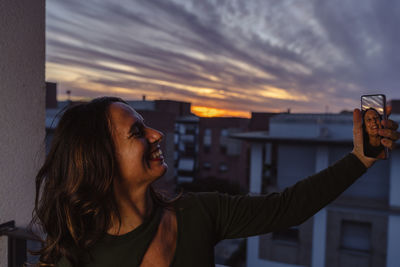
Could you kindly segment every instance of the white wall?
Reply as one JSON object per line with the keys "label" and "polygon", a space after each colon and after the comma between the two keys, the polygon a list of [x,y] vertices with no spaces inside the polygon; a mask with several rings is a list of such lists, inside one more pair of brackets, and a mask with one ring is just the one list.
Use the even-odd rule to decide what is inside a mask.
{"label": "white wall", "polygon": [[[387,258],[387,267],[393,267],[398,266],[400,259],[400,255],[398,250],[400,245],[400,216],[397,214],[390,214],[388,220],[388,229]],[[390,184],[389,205],[394,209],[398,209],[400,206],[400,199],[399,195],[400,185],[399,177],[400,169],[400,152],[398,148],[392,152],[390,160],[391,161],[390,176]]]}
{"label": "white wall", "polygon": [[[322,137],[322,128],[325,129],[324,133],[326,136],[324,137],[335,139],[352,139],[352,123],[351,116],[349,116],[349,122],[344,121],[319,123],[313,120],[307,121],[291,122],[281,121],[283,122],[278,121],[279,117],[273,118],[277,121],[271,120],[270,125],[270,135],[273,136],[286,137],[307,138]],[[337,115],[342,117],[342,115]],[[323,115],[320,116],[323,118]]]}
{"label": "white wall", "polygon": [[[326,208],[324,208],[313,216],[313,224],[312,247],[312,252],[311,267],[320,267],[325,265],[326,242],[327,222],[327,213]],[[326,146],[318,146],[316,150],[315,161],[315,173],[319,172],[325,169],[329,166],[329,148]]]}
{"label": "white wall", "polygon": [[[0,7],[0,224],[13,219],[18,226],[24,227],[30,222],[34,198],[34,177],[39,165],[43,159],[44,152],[41,148],[45,133],[45,0],[0,0]],[[0,237],[0,266],[7,266],[7,237]]]}
{"label": "white wall", "polygon": [[278,146],[277,173],[277,185],[279,190],[284,190],[285,188],[293,185],[297,182],[315,173],[316,155],[316,147],[312,145],[289,145],[281,144]]}

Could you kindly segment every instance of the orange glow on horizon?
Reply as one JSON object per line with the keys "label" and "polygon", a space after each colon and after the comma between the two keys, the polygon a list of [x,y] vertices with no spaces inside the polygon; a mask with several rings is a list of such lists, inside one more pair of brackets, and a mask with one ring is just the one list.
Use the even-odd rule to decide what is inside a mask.
{"label": "orange glow on horizon", "polygon": [[237,117],[250,118],[251,116],[250,112],[234,110],[223,109],[213,108],[202,106],[192,106],[191,108],[191,112],[200,117]]}

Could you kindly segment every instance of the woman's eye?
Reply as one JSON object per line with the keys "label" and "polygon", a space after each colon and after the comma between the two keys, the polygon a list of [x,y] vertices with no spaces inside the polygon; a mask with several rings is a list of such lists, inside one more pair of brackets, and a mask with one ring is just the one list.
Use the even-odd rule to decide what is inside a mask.
{"label": "woman's eye", "polygon": [[144,134],[143,128],[141,125],[140,127],[138,126],[134,127],[131,130],[129,138],[130,137],[142,137]]}

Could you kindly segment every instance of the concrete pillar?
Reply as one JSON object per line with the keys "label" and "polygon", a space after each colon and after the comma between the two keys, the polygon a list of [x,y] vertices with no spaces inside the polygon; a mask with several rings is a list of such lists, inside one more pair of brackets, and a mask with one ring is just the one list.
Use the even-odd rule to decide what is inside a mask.
{"label": "concrete pillar", "polygon": [[[271,159],[272,145],[268,143],[269,144],[255,143],[251,143],[250,166],[250,193],[257,194],[261,194],[262,179],[263,155],[263,149],[265,149],[265,163],[270,163]],[[259,236],[255,236],[247,238],[247,260],[246,265],[249,267],[261,267],[265,266],[272,267],[305,267],[301,265],[296,265],[277,262],[261,259],[259,257],[259,244],[260,240]]]}
{"label": "concrete pillar", "polygon": [[[314,220],[313,225],[313,230],[312,253],[312,262],[311,267],[320,267],[325,266],[325,258],[326,242],[327,220],[327,212],[325,208],[314,215],[313,220]],[[315,171],[318,172],[328,167],[329,163],[329,149],[325,146],[317,147]]]}
{"label": "concrete pillar", "polygon": [[257,194],[261,193],[262,179],[262,167],[263,161],[262,156],[263,144],[259,143],[252,143],[251,145],[250,166],[250,193],[254,193]]}
{"label": "concrete pillar", "polygon": [[[249,189],[250,193],[258,194],[261,193],[262,177],[262,152],[263,144],[257,143],[251,143],[250,164],[250,181]],[[249,237],[247,240],[247,266],[255,266],[258,259],[259,251],[259,236]]]}
{"label": "concrete pillar", "polygon": [[[45,0],[0,0],[0,7],[0,134],[0,224],[14,219],[17,227],[24,227],[29,223],[34,203],[34,177],[43,159],[44,153],[45,119]],[[0,266],[7,266],[7,237],[1,236],[0,241]]]}
{"label": "concrete pillar", "polygon": [[[387,246],[387,267],[398,266],[400,259],[399,246],[400,248],[400,215],[389,215],[388,221]],[[390,180],[389,189],[389,203],[390,207],[395,208],[400,208],[400,178],[399,180],[400,172],[400,149],[392,151],[390,158]]]}
{"label": "concrete pillar", "polygon": [[272,162],[272,143],[267,143],[264,145],[265,151],[265,158],[264,162],[267,164],[271,164]]}

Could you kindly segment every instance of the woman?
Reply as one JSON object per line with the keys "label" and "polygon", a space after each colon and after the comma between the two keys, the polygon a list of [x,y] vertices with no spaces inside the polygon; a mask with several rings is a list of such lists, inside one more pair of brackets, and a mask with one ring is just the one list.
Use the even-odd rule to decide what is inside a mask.
{"label": "woman", "polygon": [[364,144],[364,148],[366,156],[375,158],[384,159],[385,155],[384,147],[381,143],[381,137],[379,134],[379,129],[382,129],[381,121],[381,117],[377,110],[373,108],[369,108],[363,112],[363,122]]}
{"label": "woman", "polygon": [[[34,222],[39,223],[47,234],[44,246],[41,251],[40,266],[177,266],[214,266],[214,245],[222,239],[244,237],[276,231],[300,224],[338,196],[377,160],[363,156],[361,117],[359,110],[354,111],[354,150],[340,161],[325,170],[302,181],[280,193],[254,197],[246,196],[231,196],[214,193],[190,193],[168,202],[152,189],[152,183],[164,174],[167,168],[159,145],[163,137],[162,133],[145,125],[143,118],[120,98],[104,97],[72,107],[65,111],[57,127],[47,159],[37,176],[36,215]],[[380,134],[387,137],[382,144],[392,149],[398,137],[397,125],[391,121],[386,121],[388,129]]]}

